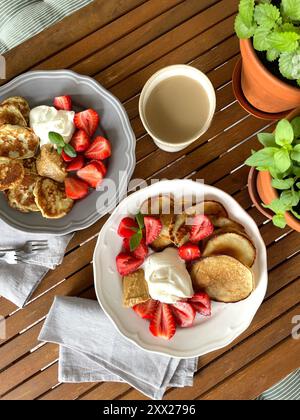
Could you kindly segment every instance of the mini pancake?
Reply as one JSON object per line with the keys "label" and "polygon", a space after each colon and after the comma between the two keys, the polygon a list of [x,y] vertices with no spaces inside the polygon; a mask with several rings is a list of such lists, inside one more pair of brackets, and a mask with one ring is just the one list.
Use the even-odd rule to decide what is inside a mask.
{"label": "mini pancake", "polygon": [[11,104],[8,104],[4,105],[0,105],[0,127],[3,125],[8,124],[25,127],[27,126],[27,122],[22,114],[19,109],[15,106]]}
{"label": "mini pancake", "polygon": [[148,301],[150,298],[148,287],[145,277],[144,270],[141,269],[123,278],[123,303],[124,307],[132,307],[138,304]]}
{"label": "mini pancake", "polygon": [[37,173],[36,162],[36,158],[31,158],[29,159],[24,159],[22,163],[23,163],[24,168],[30,172],[32,174],[39,174]]}
{"label": "mini pancake", "polygon": [[40,155],[36,162],[37,171],[40,176],[49,178],[57,182],[63,183],[67,176],[66,165],[63,160],[61,156],[57,153],[56,149],[50,144],[42,146]]}
{"label": "mini pancake", "polygon": [[13,125],[4,125],[0,127],[0,156],[4,157],[8,157],[14,159],[28,159],[34,157],[40,142],[38,137],[35,134],[32,129]]}
{"label": "mini pancake", "polygon": [[212,257],[204,258],[194,264],[191,271],[191,276],[194,288],[196,292],[203,291],[207,293],[213,300],[226,303],[233,303],[241,301],[249,297],[254,289],[254,276],[252,270],[233,258],[228,256],[214,256]]}
{"label": "mini pancake", "polygon": [[23,179],[19,185],[15,188],[11,189],[7,192],[7,198],[10,206],[15,209],[24,213],[33,212],[39,212],[39,209],[36,204],[34,194],[33,192],[37,182],[40,178],[40,177],[36,175],[31,173],[27,170],[25,170],[25,174]]}
{"label": "mini pancake", "polygon": [[4,157],[0,157],[0,191],[4,191],[9,189],[14,188],[20,184],[24,176],[25,172],[22,162]]}
{"label": "mini pancake", "polygon": [[50,219],[57,219],[61,218],[65,216],[72,210],[74,203],[72,199],[67,198],[64,185],[56,182],[50,179],[44,178],[38,180],[35,186],[34,191],[35,201],[37,206],[41,212],[44,217]]}
{"label": "mini pancake", "polygon": [[29,123],[29,119],[30,109],[28,102],[23,97],[19,97],[15,96],[17,97],[11,97],[2,102],[2,105],[13,105],[17,108],[18,108],[21,113],[25,119],[27,123]]}
{"label": "mini pancake", "polygon": [[174,224],[175,216],[172,214],[168,215],[161,215],[160,218],[163,227],[159,237],[151,244],[151,248],[155,251],[161,251],[170,246],[174,244],[173,243],[170,237],[170,227]]}

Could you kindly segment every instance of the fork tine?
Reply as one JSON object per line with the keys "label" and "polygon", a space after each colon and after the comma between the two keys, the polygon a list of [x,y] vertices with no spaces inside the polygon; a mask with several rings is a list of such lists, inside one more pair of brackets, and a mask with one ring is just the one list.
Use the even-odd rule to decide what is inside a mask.
{"label": "fork tine", "polygon": [[32,246],[34,246],[42,244],[48,244],[48,240],[39,240],[35,241],[31,241],[27,243],[30,244]]}

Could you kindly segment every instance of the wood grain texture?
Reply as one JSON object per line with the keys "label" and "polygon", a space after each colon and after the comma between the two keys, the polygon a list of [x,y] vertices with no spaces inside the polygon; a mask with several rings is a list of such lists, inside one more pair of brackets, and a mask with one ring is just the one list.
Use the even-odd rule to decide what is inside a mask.
{"label": "wood grain texture", "polygon": [[[228,347],[200,358],[194,386],[183,390],[169,389],[164,399],[253,399],[260,393],[280,380],[298,366],[300,361],[299,344],[289,338],[292,316],[299,314],[300,278],[300,236],[288,228],[282,231],[276,228],[253,207],[247,189],[249,169],[243,163],[253,149],[259,147],[256,134],[262,130],[273,130],[274,122],[258,120],[246,113],[237,103],[232,92],[231,77],[239,56],[238,41],[232,28],[239,0],[110,0],[96,0],[90,5],[6,54],[9,80],[28,69],[52,69],[67,68],[92,76],[115,94],[124,103],[137,139],[136,155],[137,163],[134,176],[150,181],[154,178],[180,178],[201,179],[231,194],[257,223],[268,249],[269,269],[269,285],[266,298],[249,329]],[[69,246],[61,266],[46,276],[24,309],[20,310],[0,296],[0,314],[7,318],[7,338],[0,342],[0,399],[5,400],[53,400],[146,399],[127,384],[104,383],[100,384],[58,384],[58,347],[51,344],[39,345],[38,336],[55,296],[64,295],[96,299],[93,286],[92,257],[98,234],[106,220],[107,216],[88,229],[76,233]],[[217,93],[217,112],[208,132],[181,153],[169,154],[158,149],[145,131],[138,114],[139,95],[146,80],[161,67],[178,63],[189,64],[203,71],[210,77]]]}

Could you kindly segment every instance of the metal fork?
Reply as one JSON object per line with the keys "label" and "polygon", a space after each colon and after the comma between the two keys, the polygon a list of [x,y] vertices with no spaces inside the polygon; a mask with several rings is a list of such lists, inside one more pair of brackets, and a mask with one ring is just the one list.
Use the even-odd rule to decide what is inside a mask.
{"label": "metal fork", "polygon": [[23,262],[28,259],[30,255],[33,255],[46,250],[48,249],[48,241],[46,240],[41,240],[43,241],[36,240],[38,241],[30,241],[26,242],[24,246],[20,248],[14,249],[15,248],[5,249],[0,249],[0,259],[6,258],[10,257],[13,260],[17,262]]}

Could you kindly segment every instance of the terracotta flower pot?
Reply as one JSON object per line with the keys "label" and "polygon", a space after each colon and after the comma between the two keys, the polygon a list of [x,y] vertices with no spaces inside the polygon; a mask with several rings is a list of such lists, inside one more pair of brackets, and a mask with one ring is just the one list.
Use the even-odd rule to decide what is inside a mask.
{"label": "terracotta flower pot", "polygon": [[294,87],[286,83],[275,76],[264,66],[258,57],[253,47],[251,40],[240,40],[240,47],[243,61],[242,76],[242,86],[243,92],[248,101],[251,105],[260,110],[269,113],[279,113],[299,107],[300,103],[300,88]]}
{"label": "terracotta flower pot", "polygon": [[[252,200],[257,209],[263,214],[270,219],[272,219],[274,215],[270,210],[264,208],[262,204],[269,205],[274,200],[278,198],[279,196],[278,192],[272,186],[272,178],[269,171],[259,172],[254,168],[252,168],[249,173],[248,186],[249,193]],[[295,218],[291,213],[287,212],[285,216],[287,223],[294,231],[300,232],[300,221]],[[296,117],[300,115],[300,108],[298,108],[287,116],[287,120],[291,121]]]}

